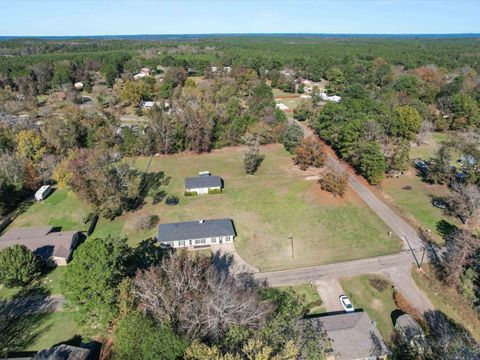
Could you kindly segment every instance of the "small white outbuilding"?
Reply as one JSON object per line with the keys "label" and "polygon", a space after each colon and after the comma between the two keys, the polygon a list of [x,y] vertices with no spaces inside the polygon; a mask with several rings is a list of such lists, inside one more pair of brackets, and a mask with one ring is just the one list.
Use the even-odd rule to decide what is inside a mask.
{"label": "small white outbuilding", "polygon": [[39,188],[35,194],[35,198],[37,201],[41,201],[48,197],[52,190],[52,187],[49,185],[43,185],[43,186]]}

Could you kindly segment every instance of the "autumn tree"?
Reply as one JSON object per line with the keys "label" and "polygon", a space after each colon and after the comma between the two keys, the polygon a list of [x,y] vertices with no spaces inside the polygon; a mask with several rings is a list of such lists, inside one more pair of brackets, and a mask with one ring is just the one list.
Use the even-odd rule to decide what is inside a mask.
{"label": "autumn tree", "polygon": [[338,195],[342,198],[345,194],[348,186],[348,174],[342,170],[333,168],[330,167],[325,174],[323,174],[319,180],[319,183],[322,190],[327,191],[331,193],[335,196]]}
{"label": "autumn tree", "polygon": [[479,185],[466,183],[462,182],[454,182],[451,186],[455,193],[451,201],[451,209],[453,213],[460,218],[463,223],[467,225],[477,217],[480,209],[480,190]]}
{"label": "autumn tree", "polygon": [[87,129],[82,123],[82,119],[81,118],[82,114],[74,109],[72,109],[60,117],[55,117],[47,120],[42,130],[43,137],[50,146],[55,149],[56,153],[59,154],[66,155],[69,149],[80,147],[86,145]]}
{"label": "autumn tree", "polygon": [[313,136],[304,139],[303,140],[300,145],[296,148],[295,152],[294,163],[299,166],[301,170],[306,170],[309,166],[319,168],[323,166],[325,162],[326,158],[323,146],[317,138]]}
{"label": "autumn tree", "polygon": [[33,130],[23,130],[18,132],[16,137],[17,147],[17,153],[34,163],[38,163],[47,150],[45,146],[44,140],[41,135],[37,131]]}
{"label": "autumn tree", "polygon": [[160,323],[171,326],[177,333],[184,334],[190,338],[217,340],[221,339],[232,326],[241,326],[257,330],[264,323],[269,312],[268,308],[259,299],[256,286],[244,284],[226,272],[217,269],[213,264],[211,257],[201,256],[192,257],[185,253],[167,256],[159,266],[155,266],[143,272],[138,273],[135,280],[137,296],[139,300],[139,306]]}
{"label": "autumn tree", "polygon": [[445,282],[449,285],[458,287],[460,283],[460,278],[464,271],[474,260],[476,254],[480,247],[480,239],[471,233],[465,230],[455,230],[449,237],[444,255],[445,277]]}

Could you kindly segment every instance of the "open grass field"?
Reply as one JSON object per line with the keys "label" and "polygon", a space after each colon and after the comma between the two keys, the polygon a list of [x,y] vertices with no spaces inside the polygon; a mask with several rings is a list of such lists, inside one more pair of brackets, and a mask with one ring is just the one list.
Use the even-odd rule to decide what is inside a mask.
{"label": "open grass field", "polygon": [[[393,299],[393,292],[392,283],[383,276],[371,274],[360,275],[360,276],[345,278],[341,279],[340,283],[346,294],[349,298],[355,308],[361,308],[366,311],[372,320],[376,322],[378,329],[385,341],[389,342],[393,331],[394,327],[391,317],[392,312],[397,309]],[[369,282],[376,279],[380,280],[385,283],[385,288],[376,288]]]}
{"label": "open grass field", "polygon": [[[445,214],[444,210],[435,207],[432,203],[432,199],[447,197],[451,195],[450,191],[447,186],[435,184],[433,185],[422,181],[421,177],[417,176],[414,169],[410,168],[405,174],[398,178],[390,178],[383,180],[382,187],[387,198],[393,202],[399,209],[401,213],[419,226],[431,230],[435,241],[439,244],[444,244],[443,236],[450,230],[452,226],[460,226],[459,221]],[[412,188],[409,191],[404,188],[408,186]]]}
{"label": "open grass field", "polygon": [[[180,204],[173,207],[146,204],[140,212],[159,215],[160,223],[229,217],[234,220],[238,236],[235,243],[238,253],[249,263],[263,271],[301,267],[349,260],[398,252],[401,247],[398,239],[389,239],[387,226],[358,198],[352,192],[343,199],[334,199],[331,195],[320,190],[316,181],[305,181],[307,174],[294,167],[290,155],[279,145],[261,147],[266,157],[258,172],[253,176],[245,175],[242,165],[243,148],[228,148],[201,155],[182,154],[154,158],[150,171],[165,171],[171,178],[167,191],[180,197]],[[184,177],[195,175],[200,170],[208,170],[223,177],[225,181],[225,190],[223,194],[192,197],[183,197]],[[123,230],[125,234],[132,233],[131,222],[136,214],[126,215]],[[295,254],[293,259],[288,234],[293,234]],[[138,158],[136,164],[139,168],[144,168],[147,158]],[[155,229],[144,235],[154,235]]]}
{"label": "open grass field", "polygon": [[425,143],[419,146],[412,146],[410,152],[410,159],[420,158],[424,160],[428,160],[432,158],[443,143],[446,143],[449,139],[449,135],[446,133],[434,133],[427,139],[426,139]]}
{"label": "open grass field", "polygon": [[321,305],[322,301],[315,286],[311,287],[310,284],[301,284],[301,285],[282,287],[278,287],[278,289],[284,290],[288,289],[292,289],[295,293],[303,299],[303,304],[302,302],[303,307],[307,309],[306,315],[314,315],[323,313],[327,310]]}
{"label": "open grass field", "polygon": [[480,341],[480,319],[477,312],[453,289],[446,286],[436,278],[433,268],[425,264],[421,270],[412,270],[412,276],[418,286],[426,295],[435,307],[446,315],[454,322],[462,326],[469,331],[476,341]]}
{"label": "open grass field", "polygon": [[[155,236],[156,228],[142,232],[136,230],[134,224],[137,216],[158,214],[161,223],[228,217],[234,220],[237,232],[236,247],[241,256],[248,262],[264,271],[309,266],[400,252],[401,245],[397,238],[389,239],[387,226],[357,197],[351,192],[343,199],[335,199],[328,193],[321,191],[316,181],[306,181],[307,174],[294,167],[290,155],[279,145],[261,147],[266,157],[258,172],[253,176],[245,175],[242,164],[243,148],[228,148],[201,155],[183,154],[154,158],[149,171],[165,171],[171,179],[166,191],[179,197],[181,202],[176,206],[170,207],[162,203],[154,205],[148,202],[139,210],[127,213],[112,221],[100,219],[93,236],[128,236],[131,246],[148,237]],[[48,225],[61,226],[63,230],[77,229],[86,231],[88,227],[83,220],[90,210],[89,206],[65,189],[58,189],[42,203],[34,203],[8,227]],[[223,194],[201,196],[188,198],[183,196],[185,177],[194,175],[201,170],[207,170],[224,177],[226,188]],[[137,158],[135,165],[141,169],[145,168],[147,158]],[[288,234],[293,234],[295,255],[293,259]]]}

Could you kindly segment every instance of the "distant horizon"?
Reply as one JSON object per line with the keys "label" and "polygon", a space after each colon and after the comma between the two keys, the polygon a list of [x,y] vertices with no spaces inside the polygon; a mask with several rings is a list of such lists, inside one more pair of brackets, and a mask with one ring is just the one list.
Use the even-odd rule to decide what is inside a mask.
{"label": "distant horizon", "polygon": [[379,35],[415,35],[480,34],[480,1],[417,0],[413,1],[391,0],[337,0],[298,0],[294,1],[252,0],[210,1],[202,0],[178,1],[116,0],[89,1],[84,0],[58,1],[50,0],[3,0],[1,4],[4,15],[0,24],[0,35],[16,37],[78,37],[101,36],[171,35],[272,34]]}

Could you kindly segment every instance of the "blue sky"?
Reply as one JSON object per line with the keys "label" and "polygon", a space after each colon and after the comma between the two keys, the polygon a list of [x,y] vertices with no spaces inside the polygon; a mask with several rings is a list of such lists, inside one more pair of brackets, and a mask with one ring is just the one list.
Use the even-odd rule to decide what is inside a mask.
{"label": "blue sky", "polygon": [[421,1],[411,0],[303,1],[299,0],[259,1],[254,0],[234,1],[159,1],[65,0],[48,1],[36,0],[0,0],[0,36],[41,36],[144,34],[246,33],[414,33],[480,33],[480,0],[461,1],[441,1],[433,0]]}

